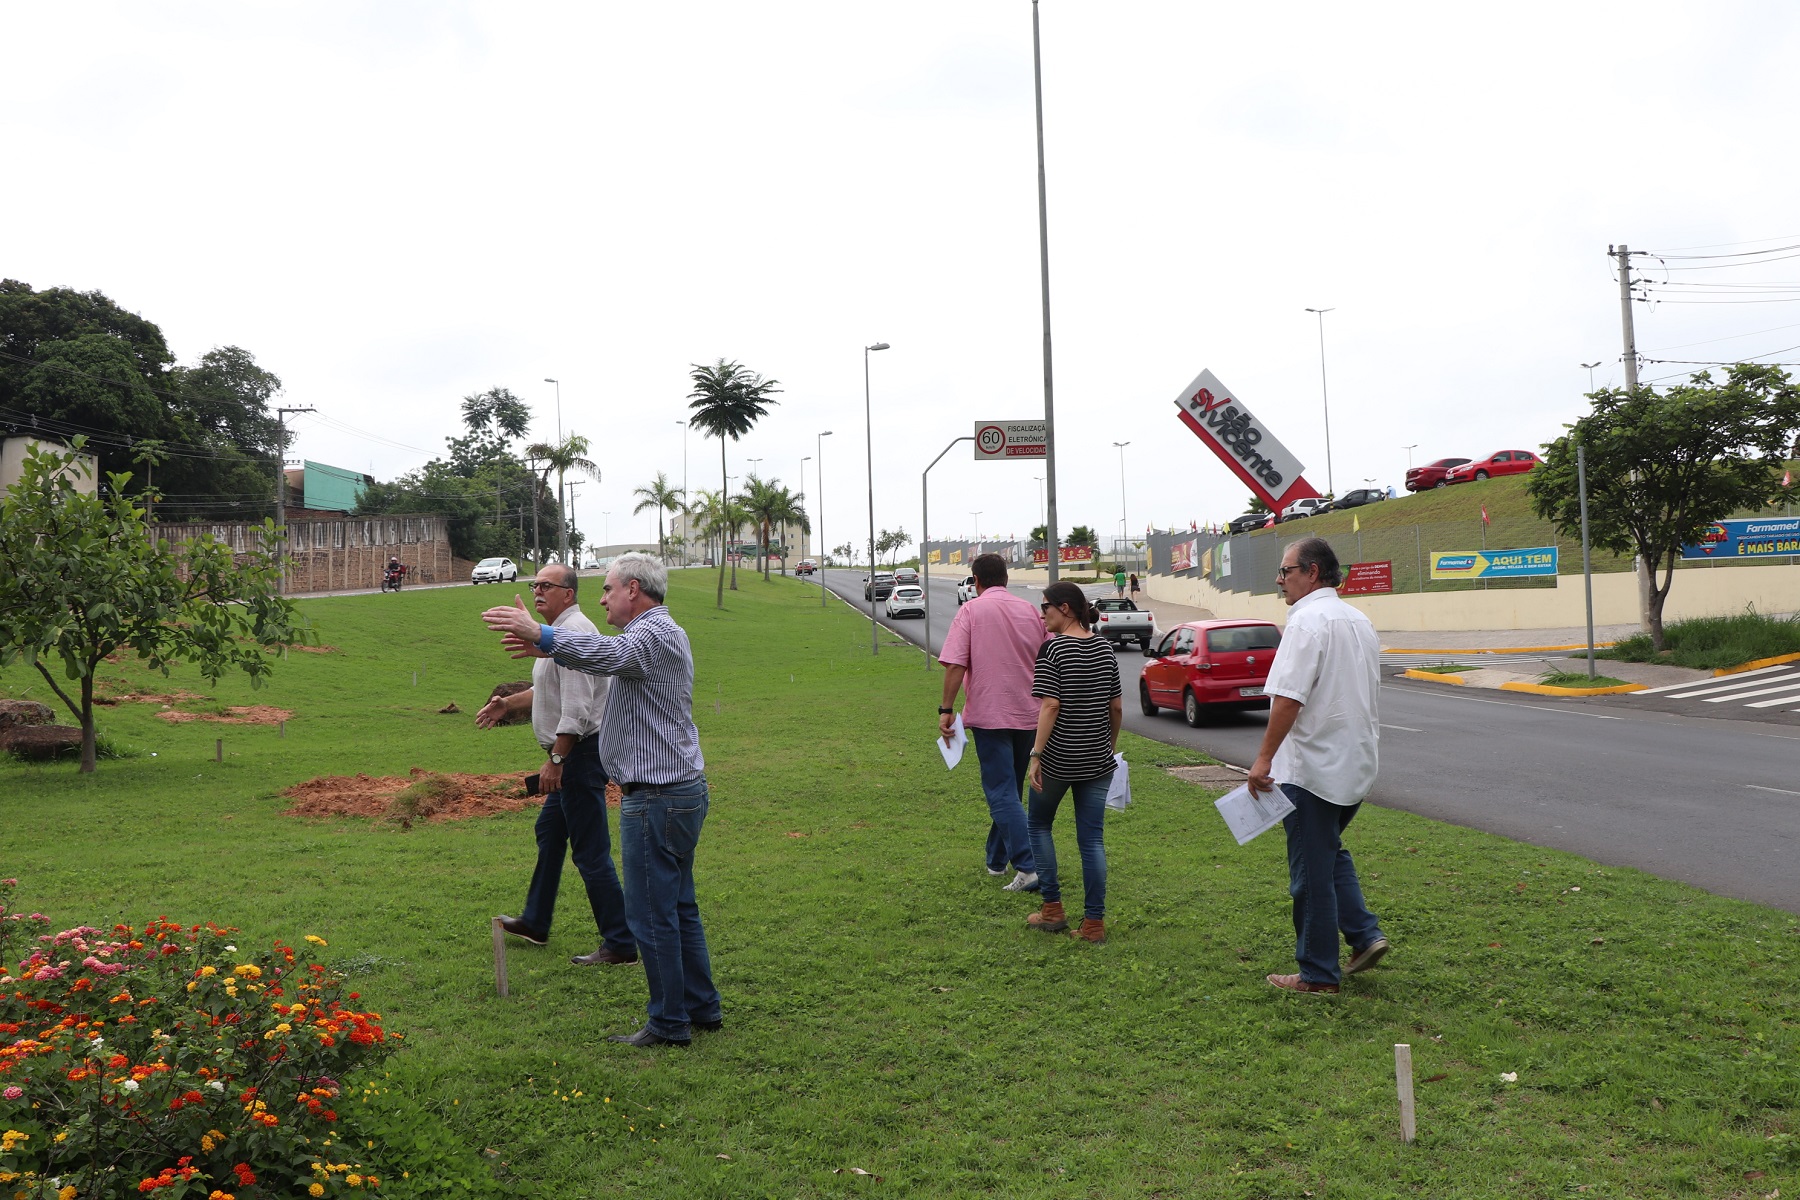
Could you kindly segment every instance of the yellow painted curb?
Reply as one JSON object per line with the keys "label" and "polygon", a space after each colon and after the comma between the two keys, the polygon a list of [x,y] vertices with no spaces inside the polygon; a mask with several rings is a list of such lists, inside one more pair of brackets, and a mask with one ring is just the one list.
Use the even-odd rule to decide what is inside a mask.
{"label": "yellow painted curb", "polygon": [[1459,686],[1464,686],[1465,682],[1461,676],[1456,674],[1438,673],[1414,669],[1409,669],[1403,672],[1404,677],[1430,682],[1444,683]]}
{"label": "yellow painted curb", "polygon": [[1645,685],[1632,683],[1614,686],[1587,688],[1570,688],[1516,681],[1509,681],[1500,685],[1500,689],[1539,695],[1565,697],[1586,697],[1622,694],[1645,690]]}
{"label": "yellow painted curb", "polygon": [[[1439,654],[1451,656],[1485,654],[1524,654],[1587,649],[1587,643],[1570,645],[1557,645],[1477,648],[1468,647],[1458,648],[1408,648],[1382,647],[1382,653]],[[1614,642],[1594,642],[1595,650],[1612,647]]]}
{"label": "yellow painted curb", "polygon": [[1789,654],[1756,660],[1729,668],[1717,669],[1712,673],[1716,676],[1727,676],[1761,668],[1800,661],[1800,653]]}

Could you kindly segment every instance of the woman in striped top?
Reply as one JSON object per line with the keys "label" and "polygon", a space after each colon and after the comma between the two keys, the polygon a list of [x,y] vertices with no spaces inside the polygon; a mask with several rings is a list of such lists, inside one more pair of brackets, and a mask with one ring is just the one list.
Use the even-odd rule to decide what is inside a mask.
{"label": "woman in striped top", "polygon": [[1040,883],[1042,908],[1028,917],[1029,926],[1052,934],[1069,929],[1060,896],[1052,823],[1064,795],[1071,795],[1084,884],[1084,918],[1071,936],[1094,943],[1105,942],[1103,919],[1107,868],[1103,840],[1105,800],[1116,766],[1114,758],[1122,716],[1122,691],[1115,650],[1091,629],[1097,615],[1078,586],[1060,581],[1046,588],[1042,608],[1046,628],[1053,636],[1041,645],[1036,661],[1032,694],[1042,702],[1029,771],[1028,827]]}

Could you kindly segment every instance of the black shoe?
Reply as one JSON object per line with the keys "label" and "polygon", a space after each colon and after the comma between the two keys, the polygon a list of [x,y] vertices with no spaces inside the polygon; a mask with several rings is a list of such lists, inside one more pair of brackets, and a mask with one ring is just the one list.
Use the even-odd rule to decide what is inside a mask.
{"label": "black shoe", "polygon": [[607,1041],[642,1048],[648,1048],[666,1045],[670,1046],[685,1047],[690,1046],[690,1039],[676,1039],[666,1038],[653,1032],[646,1026],[631,1034],[609,1035]]}
{"label": "black shoe", "polygon": [[621,955],[602,945],[595,951],[586,955],[572,956],[571,961],[574,965],[585,966],[610,965],[626,965],[638,963],[639,959],[635,951],[627,955]]}
{"label": "black shoe", "polygon": [[502,915],[496,918],[504,932],[522,939],[539,947],[547,945],[547,935],[532,929],[516,917]]}
{"label": "black shoe", "polygon": [[696,1032],[717,1032],[722,1030],[724,1026],[723,1019],[708,1022],[696,1021],[691,1022],[691,1028]]}

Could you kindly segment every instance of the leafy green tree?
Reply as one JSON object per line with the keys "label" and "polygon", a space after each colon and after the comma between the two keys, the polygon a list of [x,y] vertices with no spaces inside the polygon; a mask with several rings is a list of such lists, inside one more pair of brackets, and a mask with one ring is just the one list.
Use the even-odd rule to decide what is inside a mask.
{"label": "leafy green tree", "polygon": [[1568,427],[1571,432],[1547,445],[1543,465],[1528,474],[1526,486],[1536,512],[1570,537],[1580,537],[1576,445],[1585,446],[1591,543],[1611,552],[1637,554],[1651,575],[1647,619],[1654,649],[1664,649],[1663,610],[1683,544],[1697,542],[1710,524],[1738,510],[1759,508],[1780,495],[1784,451],[1800,428],[1800,392],[1778,366],[1740,364],[1730,368],[1725,382],[1716,384],[1705,370],[1661,392],[1645,385],[1633,390],[1605,389],[1591,393],[1592,411]]}
{"label": "leafy green tree", "polygon": [[1040,524],[1032,528],[1029,536],[1031,549],[1044,549],[1047,543],[1047,525]]}
{"label": "leafy green tree", "polygon": [[1262,514],[1268,514],[1271,510],[1267,504],[1258,496],[1252,493],[1244,511],[1247,515],[1253,513]]}
{"label": "leafy green tree", "polygon": [[571,432],[555,443],[543,442],[534,443],[526,448],[526,455],[540,465],[546,480],[549,472],[554,469],[558,478],[558,497],[560,561],[569,562],[571,530],[568,522],[561,517],[565,473],[573,473],[597,480],[600,476],[599,466],[588,456],[591,447],[587,437]]}
{"label": "leafy green tree", "polygon": [[[690,379],[694,389],[689,393],[692,425],[721,440],[721,496],[730,490],[726,462],[726,439],[739,440],[767,413],[768,406],[778,403],[770,397],[780,390],[777,379],[766,379],[738,363],[720,358],[711,366],[691,364]],[[722,609],[725,586],[725,562],[722,556],[716,604]],[[732,588],[736,591],[735,566],[732,572]]]}
{"label": "leafy green tree", "polygon": [[129,651],[166,675],[172,662],[193,662],[211,682],[234,670],[243,670],[257,686],[272,669],[266,652],[304,640],[293,605],[280,595],[273,522],[265,520],[259,547],[237,562],[230,547],[208,538],[170,542],[150,538],[142,510],[125,492],[130,477],[115,472],[107,497],[89,496],[75,490],[67,470],[77,455],[37,448],[27,458],[21,478],[0,505],[0,661],[2,667],[20,658],[37,671],[78,720],[82,731],[81,772],[95,771],[94,681],[98,665],[114,652]]}
{"label": "leafy green tree", "polygon": [[1097,535],[1089,526],[1079,525],[1072,529],[1065,544],[1072,547],[1083,547],[1092,549],[1097,546]]}
{"label": "leafy green tree", "polygon": [[664,516],[665,512],[679,512],[684,504],[681,491],[672,487],[664,472],[659,471],[651,484],[634,489],[633,496],[639,500],[633,510],[634,515],[640,513],[648,508],[655,508],[658,518],[659,554],[666,562],[670,540],[665,533]]}
{"label": "leafy green tree", "polygon": [[[729,546],[739,537],[739,532],[750,518],[746,510],[734,499],[727,497],[722,490],[702,490],[696,492],[694,501],[689,505],[688,512],[696,530],[704,536],[719,538],[721,571],[730,555]],[[735,591],[736,563],[731,565],[732,586]]]}
{"label": "leafy green tree", "polygon": [[[790,522],[798,523],[805,529],[807,519],[799,504],[797,497],[777,480],[764,480],[752,475],[738,501],[749,515],[750,520],[758,532],[764,579],[768,582],[772,531],[779,525]],[[786,574],[786,556],[782,573]]]}
{"label": "leafy green tree", "polygon": [[831,554],[846,563],[853,563],[855,548],[851,543],[844,543],[832,549]]}
{"label": "leafy green tree", "polygon": [[893,569],[898,551],[910,543],[910,536],[902,529],[882,530],[878,535],[875,548],[878,556],[885,554],[890,556],[890,570]]}

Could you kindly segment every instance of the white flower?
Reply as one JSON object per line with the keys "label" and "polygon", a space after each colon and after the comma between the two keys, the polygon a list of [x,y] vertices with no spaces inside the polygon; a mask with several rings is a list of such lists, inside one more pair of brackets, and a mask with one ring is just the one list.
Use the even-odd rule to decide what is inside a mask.
{"label": "white flower", "polygon": [[1500,1075],[1502,1082],[1512,1083],[1517,1082],[1518,1077],[1517,1072],[1505,1072]]}
{"label": "white flower", "polygon": [[230,952],[236,952],[238,948],[234,945],[227,945],[224,949]]}
{"label": "white flower", "polygon": [[225,1089],[221,1081],[216,1080],[212,1080],[207,1082],[205,1086],[217,1092],[223,1093]]}
{"label": "white flower", "polygon": [[134,1092],[139,1089],[140,1085],[136,1080],[127,1079],[120,1084],[121,1088],[129,1092]]}

